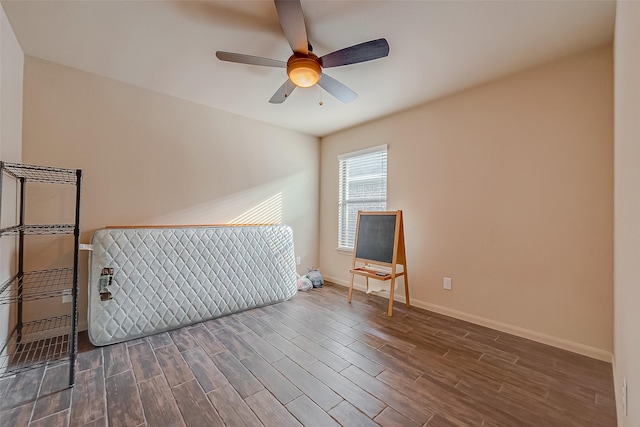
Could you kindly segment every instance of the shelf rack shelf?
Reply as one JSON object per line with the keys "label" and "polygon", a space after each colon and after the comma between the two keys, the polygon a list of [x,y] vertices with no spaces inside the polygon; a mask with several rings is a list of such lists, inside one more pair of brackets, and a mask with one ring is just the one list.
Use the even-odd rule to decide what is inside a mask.
{"label": "shelf rack shelf", "polygon": [[[73,320],[73,315],[66,315],[33,321],[22,324],[22,331],[16,326],[2,347],[3,351],[0,366],[7,366],[3,375],[14,375],[29,370],[38,368],[46,365],[53,366],[67,362],[70,351],[69,329]],[[32,341],[19,340],[20,333],[24,336],[35,337]]]}
{"label": "shelf rack shelf", "polygon": [[3,171],[17,179],[23,178],[31,182],[59,184],[69,184],[74,185],[78,184],[80,180],[77,174],[77,170],[71,169],[66,169],[44,166],[29,165],[5,162],[4,163]]}
{"label": "shelf rack shelf", "polygon": [[44,235],[67,234],[73,234],[75,228],[75,224],[44,224],[40,225],[18,225],[0,229],[0,235],[18,235],[21,231],[26,235]]}
{"label": "shelf rack shelf", "polygon": [[25,272],[22,278],[22,295],[20,296],[18,291],[20,279],[17,275],[5,282],[0,288],[0,304],[7,304],[13,302],[17,302],[21,297],[23,302],[27,301],[57,297],[61,297],[65,291],[70,291],[73,283],[73,268],[59,268],[53,269]]}
{"label": "shelf rack shelf", "polygon": [[[80,170],[0,162],[0,213],[2,202],[3,177],[9,176],[15,179],[19,189],[19,219],[18,224],[0,229],[0,237],[13,236],[17,239],[17,273],[0,285],[0,304],[13,304],[16,308],[16,317],[15,326],[0,348],[0,378],[12,375],[43,366],[48,366],[69,363],[69,386],[73,387],[75,380],[75,361],[77,353],[77,335],[78,259],[80,228],[80,201],[82,174]],[[25,216],[27,184],[31,182],[72,185],[76,186],[75,211],[75,222],[71,224],[25,224]],[[25,237],[35,235],[74,235],[74,250],[72,266],[68,267],[34,271],[24,271],[24,257]],[[57,298],[70,292],[72,307],[69,314],[31,321],[26,321],[23,317],[23,305],[31,301]]]}

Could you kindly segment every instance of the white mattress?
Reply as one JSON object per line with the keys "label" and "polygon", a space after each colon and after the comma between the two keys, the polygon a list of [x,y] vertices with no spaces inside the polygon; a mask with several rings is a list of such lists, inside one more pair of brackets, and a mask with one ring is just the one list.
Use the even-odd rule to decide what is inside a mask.
{"label": "white mattress", "polygon": [[[100,229],[92,235],[93,251],[89,260],[89,292],[88,331],[91,342],[99,346],[120,342],[180,327],[240,311],[287,300],[297,292],[294,247],[292,229],[287,226],[231,226],[224,227],[150,228],[126,228]],[[100,289],[101,274],[105,268],[113,269],[111,283],[107,288],[111,299],[101,300]]]}

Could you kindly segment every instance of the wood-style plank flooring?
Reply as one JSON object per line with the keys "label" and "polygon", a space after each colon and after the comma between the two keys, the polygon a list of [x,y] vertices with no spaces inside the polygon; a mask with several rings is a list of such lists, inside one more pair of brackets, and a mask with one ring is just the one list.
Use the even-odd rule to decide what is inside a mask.
{"label": "wood-style plank flooring", "polygon": [[355,292],[353,304],[346,303],[346,288],[328,284],[323,288],[298,293],[292,300],[138,340],[94,349],[84,338],[74,389],[66,389],[66,365],[31,371],[0,381],[0,426],[6,426],[246,426],[480,426],[616,426],[612,365],[531,341],[427,311],[395,304],[393,318],[386,317],[387,299]]}

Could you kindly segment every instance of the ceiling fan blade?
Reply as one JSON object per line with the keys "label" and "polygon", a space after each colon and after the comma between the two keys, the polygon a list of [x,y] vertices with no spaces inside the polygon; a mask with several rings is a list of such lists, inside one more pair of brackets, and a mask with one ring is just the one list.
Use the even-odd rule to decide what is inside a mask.
{"label": "ceiling fan blade", "polygon": [[366,42],[349,47],[330,53],[319,58],[323,68],[326,68],[340,66],[369,61],[380,58],[385,57],[389,54],[389,46],[387,41],[383,38]]}
{"label": "ceiling fan blade", "polygon": [[348,87],[338,81],[323,73],[318,83],[323,89],[336,98],[344,103],[349,103],[356,99],[358,95]]}
{"label": "ceiling fan blade", "polygon": [[297,53],[308,54],[308,42],[306,28],[300,0],[275,0],[275,4],[282,28],[287,39],[293,51]]}
{"label": "ceiling fan blade", "polygon": [[296,87],[296,85],[289,79],[277,90],[269,101],[271,103],[275,104],[279,104],[283,103]]}
{"label": "ceiling fan blade", "polygon": [[281,68],[286,68],[287,63],[283,61],[260,57],[242,54],[221,51],[217,51],[216,56],[219,60],[238,63],[262,66],[265,66]]}

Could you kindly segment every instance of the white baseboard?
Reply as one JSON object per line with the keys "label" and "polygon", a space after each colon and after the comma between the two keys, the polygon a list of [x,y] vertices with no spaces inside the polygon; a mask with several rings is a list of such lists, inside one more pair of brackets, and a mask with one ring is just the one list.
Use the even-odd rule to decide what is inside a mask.
{"label": "white baseboard", "polygon": [[[538,332],[475,315],[456,310],[446,307],[411,298],[411,305],[461,320],[476,324],[538,342],[556,347],[610,363],[613,361],[613,354],[607,351],[579,343]],[[327,281],[343,286],[348,287],[350,282],[334,277],[324,276]],[[394,296],[394,301],[405,303],[404,294],[396,294]],[[366,286],[358,283],[354,283],[354,289],[366,291]],[[388,299],[388,291],[376,293]]]}
{"label": "white baseboard", "polygon": [[[616,412],[618,420],[618,425],[623,425],[622,420],[623,412],[621,396],[622,385],[619,383],[617,375],[615,353],[612,356],[612,368],[614,387],[614,395],[616,408]],[[620,394],[618,393],[620,389]]]}

